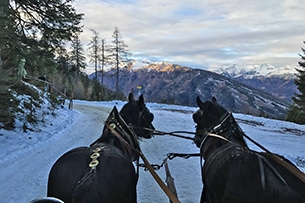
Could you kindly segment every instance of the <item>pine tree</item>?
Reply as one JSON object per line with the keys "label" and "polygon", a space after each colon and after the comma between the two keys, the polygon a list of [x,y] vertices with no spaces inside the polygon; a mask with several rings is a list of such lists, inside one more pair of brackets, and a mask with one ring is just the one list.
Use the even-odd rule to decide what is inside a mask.
{"label": "pine tree", "polygon": [[9,17],[9,0],[1,0],[0,3],[0,128],[9,129],[13,129],[15,124],[14,119],[14,115],[11,110],[15,105],[14,99],[9,91],[13,82],[9,76],[12,69],[6,69],[9,63],[7,55],[8,51],[7,52],[9,41],[10,36],[13,36],[13,29],[12,24]]}
{"label": "pine tree", "polygon": [[97,73],[99,62],[101,61],[101,57],[100,52],[101,52],[100,39],[99,34],[93,29],[90,30],[93,32],[93,36],[91,40],[88,45],[89,45],[88,49],[89,61],[92,63],[94,63],[95,71],[95,78],[97,81]]}
{"label": "pine tree", "polygon": [[[31,38],[33,39],[37,39],[41,45],[50,49],[55,50],[62,45],[62,40],[68,40],[70,41],[74,34],[80,32],[81,30],[80,22],[84,14],[77,14],[75,10],[72,6],[73,0],[50,0],[46,1],[44,0],[26,1],[12,0],[10,5],[12,17],[15,19],[16,32],[18,30],[20,35],[27,39]],[[42,37],[37,37],[40,35]]]}
{"label": "pine tree", "polygon": [[0,38],[0,77],[2,77],[3,62],[2,59],[2,50],[3,50],[6,43],[7,38],[7,34],[8,14],[8,10],[9,0],[1,0],[0,3]]}
{"label": "pine tree", "polygon": [[[56,71],[56,64],[54,60],[56,52],[65,45],[64,42],[69,41],[74,34],[82,31],[82,27],[80,24],[84,14],[77,14],[72,5],[73,0],[39,0],[31,1],[9,0],[1,0],[0,3],[0,86],[0,93],[6,96],[1,97],[1,107],[5,111],[11,114],[7,116],[13,115],[14,107],[18,107],[18,103],[14,104],[9,96],[8,89],[19,88],[16,82],[16,68],[21,58],[26,58],[25,68],[30,75],[39,74],[46,71],[51,72]],[[1,129],[1,123],[6,123],[11,122],[7,120],[3,122],[1,119],[0,124]],[[6,107],[4,104],[8,104]]]}
{"label": "pine tree", "polygon": [[298,93],[295,93],[293,97],[292,96],[293,104],[288,111],[287,120],[301,124],[305,124],[305,49],[301,48],[303,54],[299,54],[300,58],[301,56],[301,61],[297,62],[299,63],[299,68],[296,68],[297,72],[295,81],[293,82],[297,85]]}
{"label": "pine tree", "polygon": [[112,36],[113,38],[112,42],[113,44],[108,47],[107,50],[110,54],[108,57],[109,58],[109,62],[110,64],[114,64],[116,69],[116,99],[118,99],[119,87],[118,88],[119,76],[119,69],[122,64],[129,62],[130,53],[127,49],[128,47],[124,42],[122,38],[121,34],[118,28],[116,27],[115,26],[115,30]]}
{"label": "pine tree", "polygon": [[55,52],[65,45],[64,41],[70,41],[74,34],[82,31],[82,27],[80,24],[84,14],[77,14],[72,5],[73,0],[51,0],[47,1],[43,0],[27,1],[10,0],[8,5],[8,15],[10,35],[6,42],[6,51],[1,53],[2,58],[5,52],[6,57],[10,58],[11,63],[4,67],[8,69],[17,64],[21,57],[27,60],[26,66],[28,73],[46,72],[45,67],[51,68],[55,68],[53,59],[55,55]]}
{"label": "pine tree", "polygon": [[71,50],[69,53],[69,61],[70,65],[68,68],[68,73],[67,77],[68,77],[70,82],[69,86],[71,86],[71,91],[73,96],[76,88],[75,85],[77,84],[80,74],[86,67],[85,58],[83,48],[80,40],[78,35],[75,35],[73,38],[71,45]]}
{"label": "pine tree", "polygon": [[69,55],[70,55],[70,60],[72,64],[72,69],[78,74],[83,71],[86,67],[86,63],[85,62],[86,58],[84,52],[84,50],[78,35],[75,35],[72,41],[71,47],[72,49]]}
{"label": "pine tree", "polygon": [[[4,45],[6,43],[7,33],[8,18],[8,14],[9,0],[1,0],[0,3],[0,30],[0,52],[1,50],[1,49]],[[1,61],[1,57],[0,59]]]}

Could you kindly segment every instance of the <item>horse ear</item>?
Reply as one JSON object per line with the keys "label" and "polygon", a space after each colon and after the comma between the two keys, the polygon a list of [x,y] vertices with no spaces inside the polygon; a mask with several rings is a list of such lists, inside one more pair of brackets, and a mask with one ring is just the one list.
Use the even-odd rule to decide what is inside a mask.
{"label": "horse ear", "polygon": [[203,103],[198,95],[196,99],[197,105],[200,109],[203,109]]}
{"label": "horse ear", "polygon": [[134,97],[132,92],[131,92],[128,97],[128,102],[133,102],[134,101]]}
{"label": "horse ear", "polygon": [[107,121],[110,120],[114,119],[112,118],[117,118],[119,114],[118,110],[117,110],[116,106],[114,106],[107,119]]}
{"label": "horse ear", "polygon": [[144,106],[144,99],[143,95],[140,95],[139,100],[139,104],[140,106]]}
{"label": "horse ear", "polygon": [[213,95],[212,100],[212,102],[215,103],[218,101],[216,99]]}

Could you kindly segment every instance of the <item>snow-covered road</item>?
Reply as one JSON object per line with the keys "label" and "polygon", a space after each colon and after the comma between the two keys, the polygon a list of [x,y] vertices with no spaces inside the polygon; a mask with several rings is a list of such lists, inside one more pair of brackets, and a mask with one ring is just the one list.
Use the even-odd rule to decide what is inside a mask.
{"label": "snow-covered road", "polygon": [[[86,145],[88,145],[96,139],[100,135],[103,125],[103,123],[111,109],[106,107],[94,106],[87,106],[80,104],[75,104],[74,107],[80,115],[75,116],[76,119],[69,126],[63,127],[51,138],[24,149],[18,149],[22,152],[15,152],[19,154],[12,155],[4,161],[0,162],[0,169],[1,173],[0,178],[0,202],[7,203],[27,202],[34,198],[45,196],[46,192],[47,179],[49,171],[54,162],[65,152],[75,147]],[[69,122],[63,121],[63,125]],[[54,126],[54,134],[57,126]]]}

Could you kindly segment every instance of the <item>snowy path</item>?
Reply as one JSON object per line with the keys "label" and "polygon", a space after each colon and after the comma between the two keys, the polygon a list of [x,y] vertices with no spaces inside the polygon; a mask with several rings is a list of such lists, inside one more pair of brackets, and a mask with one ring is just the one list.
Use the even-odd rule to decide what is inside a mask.
{"label": "snowy path", "polygon": [[1,199],[0,202],[7,203],[27,202],[31,199],[41,197],[46,195],[46,191],[47,179],[50,168],[60,155],[72,148],[83,145],[88,145],[100,135],[103,125],[103,123],[111,109],[103,107],[92,106],[88,107],[81,105],[74,105],[74,107],[81,115],[72,124],[72,125],[62,130],[51,138],[45,141],[23,151],[23,153],[18,156],[12,156],[12,158],[1,163],[0,168],[1,173],[6,175],[0,175],[0,195]]}

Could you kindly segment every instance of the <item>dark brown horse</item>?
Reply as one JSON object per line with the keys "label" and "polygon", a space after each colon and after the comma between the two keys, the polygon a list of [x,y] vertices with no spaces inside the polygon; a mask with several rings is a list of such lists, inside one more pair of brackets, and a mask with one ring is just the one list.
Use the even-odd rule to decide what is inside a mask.
{"label": "dark brown horse", "polygon": [[[62,200],[66,203],[117,203],[133,203],[137,202],[136,191],[136,186],[138,178],[138,171],[136,171],[133,162],[139,160],[139,155],[140,147],[138,141],[138,137],[151,138],[152,132],[141,128],[147,128],[154,129],[152,124],[153,116],[144,103],[142,94],[136,102],[130,93],[128,103],[124,105],[119,113],[115,106],[112,110],[105,124],[102,135],[93,143],[88,147],[79,147],[67,152],[59,158],[53,166],[50,172],[48,182],[48,196],[58,198]],[[133,126],[137,127],[134,131]]]}
{"label": "dark brown horse", "polygon": [[[196,128],[195,143],[200,148],[200,152],[204,162],[202,169],[203,189],[201,197],[201,203],[285,203],[289,202],[298,203],[305,203],[305,183],[300,176],[304,178],[304,174],[285,158],[270,153],[258,152],[249,149],[244,139],[245,135],[231,114],[217,103],[215,98],[210,101],[202,102],[198,96],[197,103],[199,110],[193,114],[193,121],[197,124]],[[296,173],[291,172],[296,170]]]}

